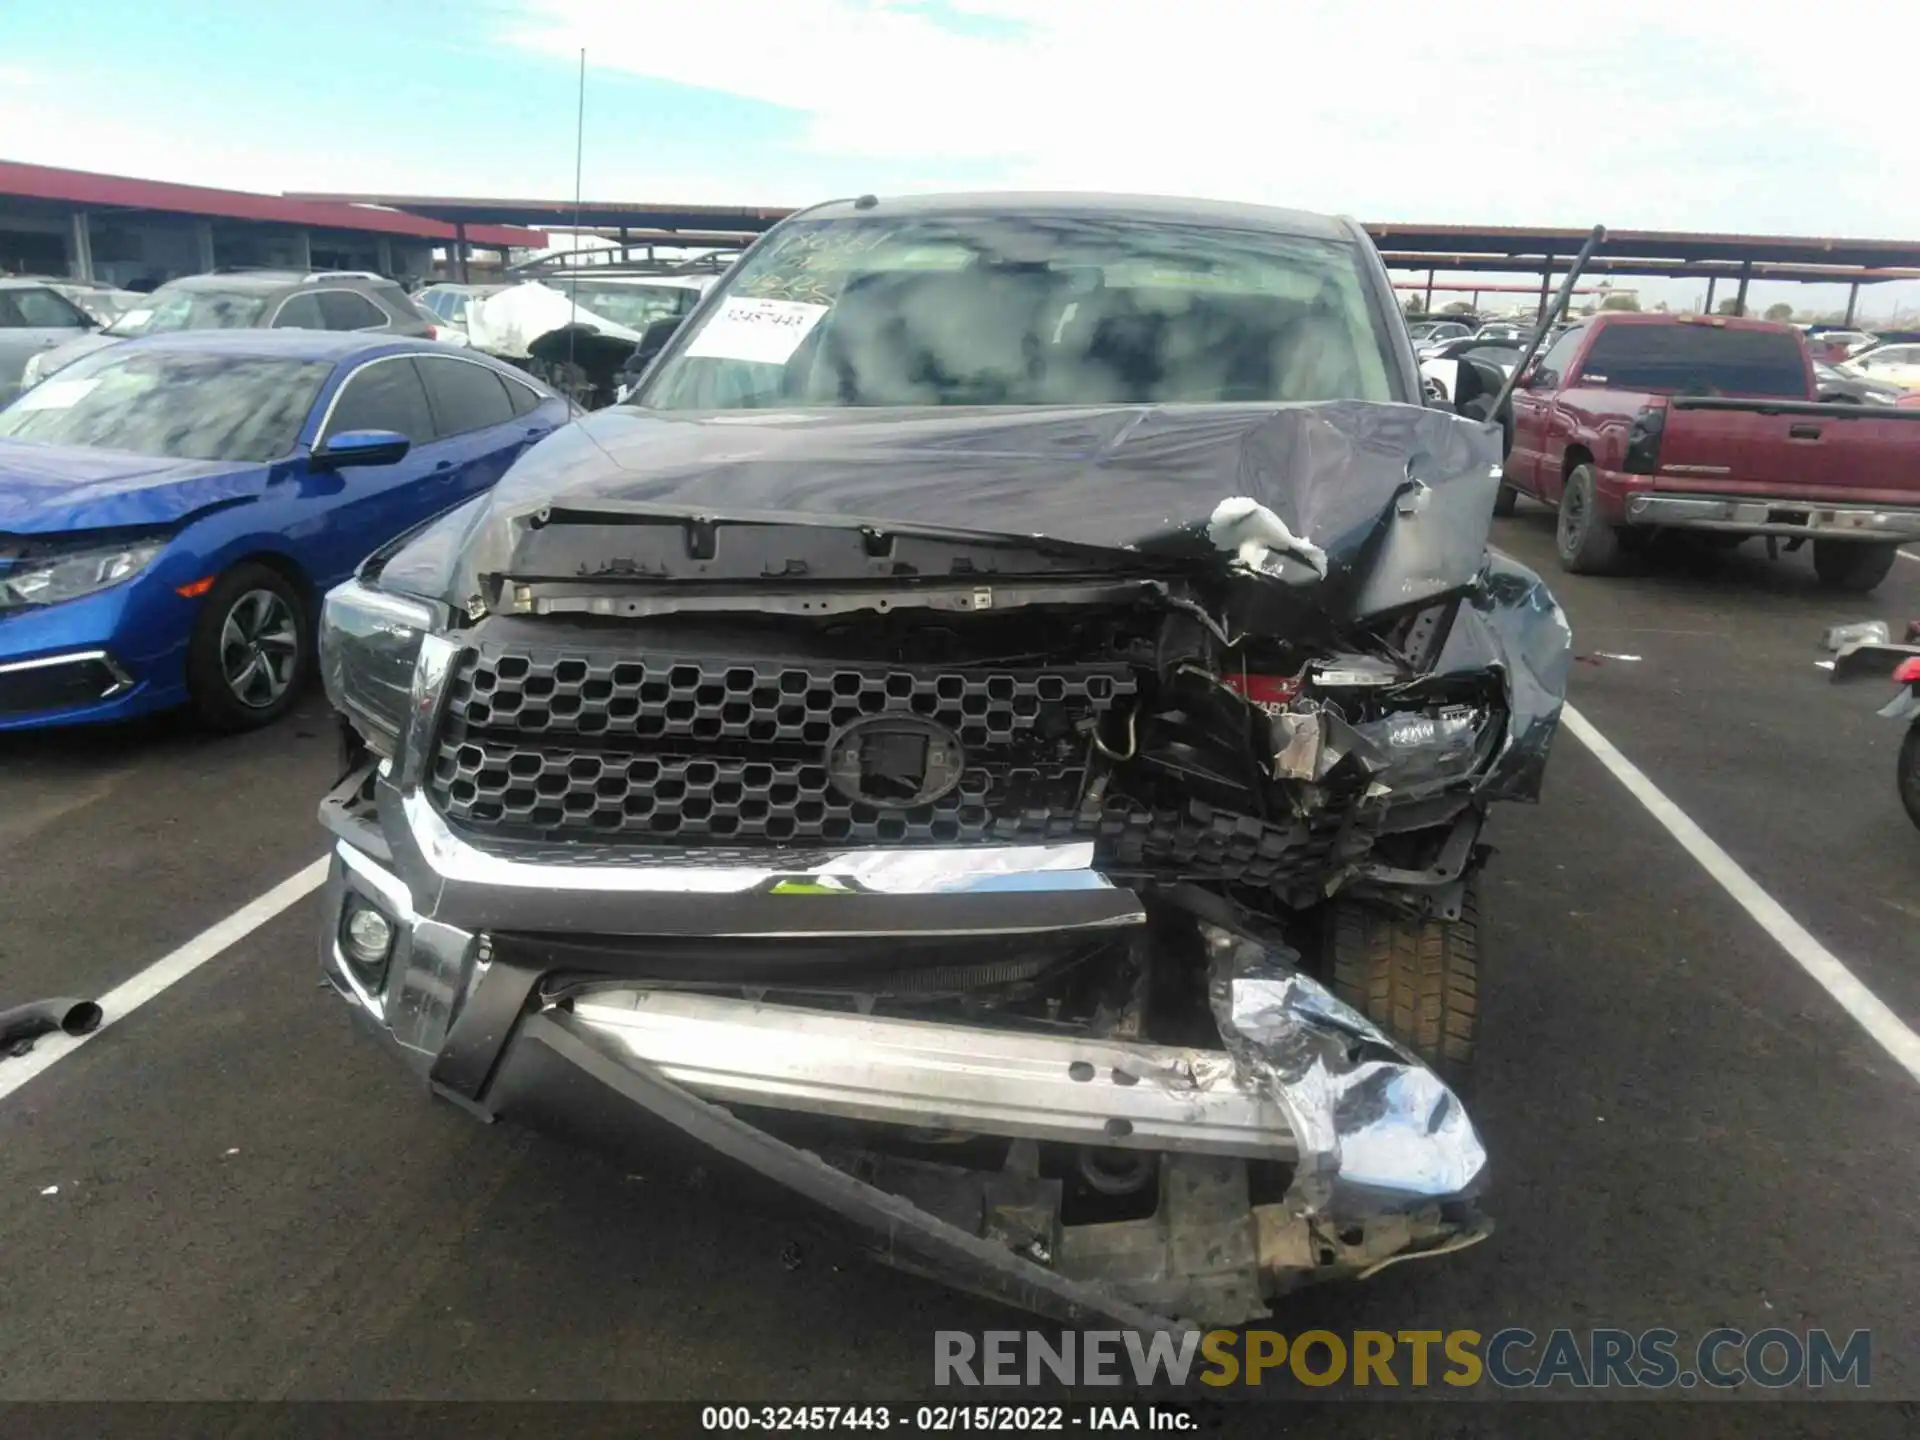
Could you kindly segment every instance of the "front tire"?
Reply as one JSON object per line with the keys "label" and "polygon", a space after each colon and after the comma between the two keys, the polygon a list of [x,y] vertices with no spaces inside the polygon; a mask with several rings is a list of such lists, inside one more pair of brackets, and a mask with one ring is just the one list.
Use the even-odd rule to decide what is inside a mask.
{"label": "front tire", "polygon": [[1910,725],[1899,752],[1897,782],[1900,799],[1912,823],[1920,829],[1920,720]]}
{"label": "front tire", "polygon": [[187,676],[192,708],[200,721],[210,728],[232,733],[272,724],[290,709],[313,669],[313,641],[307,603],[299,588],[280,572],[255,562],[243,562],[222,575],[204,598],[188,649]]}
{"label": "front tire", "polygon": [[1322,941],[1336,996],[1360,1012],[1422,1060],[1458,1092],[1470,1082],[1475,1054],[1479,989],[1477,898],[1473,883],[1468,882],[1458,919],[1414,918],[1362,901],[1337,900],[1326,906]]}
{"label": "front tire", "polygon": [[1898,547],[1894,545],[1815,540],[1812,545],[1814,570],[1822,585],[1850,593],[1863,593],[1873,590],[1893,568]]}
{"label": "front tire", "polygon": [[1570,574],[1603,575],[1615,573],[1620,568],[1622,549],[1620,529],[1606,522],[1599,514],[1595,472],[1591,464],[1581,464],[1571,472],[1561,497],[1556,532],[1556,551],[1561,564]]}

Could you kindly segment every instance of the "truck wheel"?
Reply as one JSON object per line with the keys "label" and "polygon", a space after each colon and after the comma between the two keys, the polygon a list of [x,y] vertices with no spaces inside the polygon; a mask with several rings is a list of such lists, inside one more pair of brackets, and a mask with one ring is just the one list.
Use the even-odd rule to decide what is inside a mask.
{"label": "truck wheel", "polygon": [[1365,902],[1335,900],[1324,911],[1323,945],[1337,997],[1356,1009],[1436,1071],[1456,1092],[1464,1089],[1472,1073],[1478,1005],[1477,896],[1470,880],[1458,919],[1414,918]]}
{"label": "truck wheel", "polygon": [[1599,514],[1593,467],[1584,463],[1574,469],[1561,496],[1556,534],[1556,547],[1560,563],[1569,573],[1595,575],[1611,574],[1619,568],[1622,549],[1619,529],[1605,522]]}
{"label": "truck wheel", "polygon": [[1821,583],[1829,587],[1855,593],[1863,593],[1874,589],[1892,569],[1898,547],[1894,545],[1815,540],[1812,547],[1814,568]]}
{"label": "truck wheel", "polygon": [[279,719],[293,705],[313,666],[313,646],[306,602],[297,587],[278,571],[254,562],[244,562],[221,576],[203,599],[189,646],[186,668],[192,706],[201,721],[212,729],[232,732],[258,728]]}

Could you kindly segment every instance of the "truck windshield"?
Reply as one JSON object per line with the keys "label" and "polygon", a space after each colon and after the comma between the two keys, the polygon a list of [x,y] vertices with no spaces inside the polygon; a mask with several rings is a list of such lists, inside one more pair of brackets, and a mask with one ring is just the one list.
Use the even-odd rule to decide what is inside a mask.
{"label": "truck windshield", "polygon": [[1093,405],[1394,399],[1384,329],[1371,305],[1354,245],[1280,234],[1091,216],[1028,214],[802,222],[784,226],[734,271],[694,332],[679,336],[637,403],[670,410],[813,406]]}
{"label": "truck windshield", "polygon": [[1681,323],[1677,324],[1612,324],[1602,327],[1581,367],[1579,383],[1633,391],[1801,399],[1808,398],[1807,372],[1795,336],[1786,332]]}

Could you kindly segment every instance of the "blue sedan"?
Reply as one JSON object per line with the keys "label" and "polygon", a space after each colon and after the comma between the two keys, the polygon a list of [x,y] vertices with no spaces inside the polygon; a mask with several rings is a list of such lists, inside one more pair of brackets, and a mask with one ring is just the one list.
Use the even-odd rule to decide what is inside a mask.
{"label": "blue sedan", "polygon": [[353,333],[271,330],[184,333],[130,341],[76,362],[0,411],[0,730],[123,718],[184,704],[217,729],[252,729],[282,715],[313,668],[318,598],[383,542],[493,485],[521,452],[572,417],[572,407],[516,370],[462,350]]}

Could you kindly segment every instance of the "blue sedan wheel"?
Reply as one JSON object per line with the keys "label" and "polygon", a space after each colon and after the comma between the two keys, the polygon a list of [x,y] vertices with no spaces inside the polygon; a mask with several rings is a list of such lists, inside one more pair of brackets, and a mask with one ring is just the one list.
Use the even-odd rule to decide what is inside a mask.
{"label": "blue sedan wheel", "polygon": [[243,593],[228,612],[221,633],[221,664],[228,688],[239,703],[251,709],[268,709],[290,688],[300,647],[295,616],[286,601],[272,590],[258,589]]}
{"label": "blue sedan wheel", "polygon": [[229,731],[257,728],[279,718],[291,705],[312,667],[312,629],[303,595],[295,584],[278,571],[252,561],[234,567],[209,590],[196,623],[188,661],[189,682],[196,711],[209,726]]}

